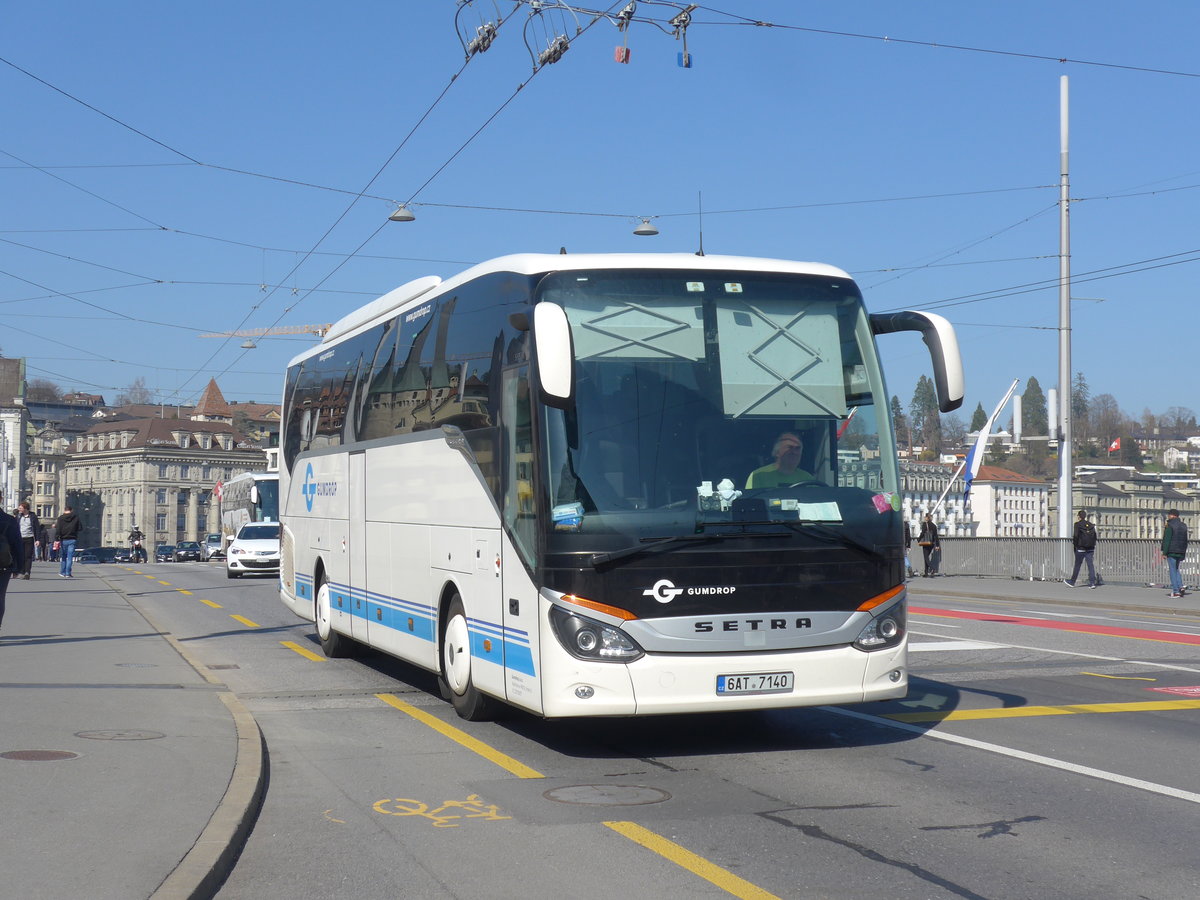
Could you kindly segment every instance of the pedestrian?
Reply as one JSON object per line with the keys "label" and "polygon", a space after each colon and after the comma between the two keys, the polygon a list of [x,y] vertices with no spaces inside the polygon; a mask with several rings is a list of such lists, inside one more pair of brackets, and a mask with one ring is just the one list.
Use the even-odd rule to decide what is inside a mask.
{"label": "pedestrian", "polygon": [[923,577],[936,577],[938,562],[934,556],[935,552],[940,552],[940,540],[937,526],[934,522],[930,513],[926,513],[922,522],[917,541],[922,550],[924,558],[924,570]]}
{"label": "pedestrian", "polygon": [[25,580],[29,580],[36,550],[40,543],[41,525],[36,515],[31,512],[30,504],[26,501],[19,503],[16,516],[22,541],[23,557],[23,565],[19,575]]}
{"label": "pedestrian", "polygon": [[1161,544],[1161,552],[1167,560],[1171,587],[1171,597],[1176,598],[1182,597],[1185,591],[1179,566],[1186,556],[1188,540],[1188,530],[1186,524],[1181,520],[1177,509],[1170,509],[1167,513],[1167,517]]}
{"label": "pedestrian", "polygon": [[0,623],[2,623],[5,610],[7,589],[12,575],[24,569],[23,544],[19,526],[15,518],[2,511],[0,506],[0,562],[7,561],[8,565],[0,566]]}
{"label": "pedestrian", "polygon": [[1097,539],[1097,533],[1093,524],[1088,520],[1086,511],[1079,510],[1073,534],[1073,544],[1075,556],[1074,568],[1070,578],[1063,582],[1070,587],[1074,588],[1082,565],[1086,562],[1089,577],[1088,588],[1095,589],[1098,583],[1093,560]]}
{"label": "pedestrian", "polygon": [[58,519],[56,525],[56,537],[60,547],[59,551],[60,561],[60,577],[72,578],[73,557],[76,544],[81,528],[81,523],[79,518],[74,512],[71,506],[67,504],[64,508],[64,512]]}
{"label": "pedestrian", "polygon": [[903,533],[905,550],[904,551],[905,572],[906,578],[911,578],[914,574],[912,567],[911,560],[910,551],[912,543],[912,530],[909,522],[906,518],[903,525]]}

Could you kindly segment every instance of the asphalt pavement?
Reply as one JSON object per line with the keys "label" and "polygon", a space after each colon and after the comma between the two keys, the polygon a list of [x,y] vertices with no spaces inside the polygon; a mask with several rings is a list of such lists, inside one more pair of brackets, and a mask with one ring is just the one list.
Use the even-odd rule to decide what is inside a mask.
{"label": "asphalt pavement", "polygon": [[[57,563],[35,563],[31,580],[12,580],[0,640],[0,787],[0,845],[5,849],[4,894],[29,898],[196,898],[213,896],[232,867],[257,814],[267,779],[267,758],[257,724],[230,690],[139,609],[135,596],[111,588],[105,576],[118,574],[113,566],[76,565],[74,579],[60,578]],[[909,599],[918,605],[925,598],[977,598],[1018,603],[1036,601],[1166,615],[1195,615],[1200,609],[1200,594],[1171,599],[1165,589],[1121,585],[1071,588],[1062,583],[952,576],[912,579]]]}
{"label": "asphalt pavement", "polygon": [[266,759],[259,728],[235,696],[135,607],[134,600],[108,586],[104,576],[117,574],[113,565],[75,565],[71,580],[58,576],[58,563],[35,562],[31,579],[11,580],[0,638],[0,837],[4,861],[4,896],[28,898],[187,898],[212,896],[232,866],[257,813],[266,781]]}

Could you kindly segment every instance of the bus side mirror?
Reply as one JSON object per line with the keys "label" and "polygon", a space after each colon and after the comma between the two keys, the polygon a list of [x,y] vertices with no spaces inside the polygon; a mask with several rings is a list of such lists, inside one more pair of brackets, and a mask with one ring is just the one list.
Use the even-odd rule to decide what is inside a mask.
{"label": "bus side mirror", "polygon": [[538,382],[542,401],[548,405],[561,409],[569,409],[574,404],[574,353],[571,327],[564,309],[556,304],[548,302],[542,302],[533,307],[533,340]]}
{"label": "bus side mirror", "polygon": [[910,310],[895,313],[871,314],[870,319],[873,333],[877,335],[905,331],[916,331],[921,333],[931,355],[940,412],[947,413],[962,406],[965,391],[962,361],[955,332],[950,322],[938,314]]}

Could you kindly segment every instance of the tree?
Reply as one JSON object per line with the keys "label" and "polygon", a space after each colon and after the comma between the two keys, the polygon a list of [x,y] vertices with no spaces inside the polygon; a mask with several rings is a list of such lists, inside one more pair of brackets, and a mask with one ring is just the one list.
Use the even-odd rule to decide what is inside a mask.
{"label": "tree", "polygon": [[910,408],[911,426],[915,441],[936,452],[941,450],[941,428],[940,415],[934,382],[924,375],[920,375]]}
{"label": "tree", "polygon": [[1036,378],[1032,376],[1028,379],[1026,388],[1022,395],[1023,434],[1042,436],[1048,434],[1048,414],[1046,397]]}
{"label": "tree", "polygon": [[1092,401],[1091,412],[1094,438],[1102,445],[1100,449],[1105,450],[1110,443],[1121,434],[1126,422],[1126,418],[1113,395],[1105,393],[1096,396]]}
{"label": "tree", "polygon": [[153,395],[146,387],[144,377],[139,376],[127,387],[125,391],[117,395],[115,405],[120,406],[139,404],[148,404],[153,402]]}
{"label": "tree", "polygon": [[987,421],[987,415],[980,402],[972,416],[969,430],[972,432],[978,432],[984,427]]}
{"label": "tree", "polygon": [[1077,372],[1073,383],[1070,410],[1072,422],[1072,438],[1082,446],[1086,445],[1093,437],[1090,420],[1090,391],[1085,377],[1082,372]]}
{"label": "tree", "polygon": [[966,439],[967,429],[959,415],[951,413],[942,420],[942,434],[946,446],[951,449],[956,449],[962,446]]}
{"label": "tree", "polygon": [[36,378],[28,383],[26,391],[26,400],[37,402],[57,402],[62,400],[62,391],[58,384],[43,378]]}
{"label": "tree", "polygon": [[1187,432],[1195,431],[1197,427],[1196,414],[1189,408],[1177,406],[1171,406],[1160,418],[1162,426],[1177,435]]}
{"label": "tree", "polygon": [[898,396],[893,395],[891,402],[891,411],[898,443],[911,451],[912,445],[912,438],[910,426]]}

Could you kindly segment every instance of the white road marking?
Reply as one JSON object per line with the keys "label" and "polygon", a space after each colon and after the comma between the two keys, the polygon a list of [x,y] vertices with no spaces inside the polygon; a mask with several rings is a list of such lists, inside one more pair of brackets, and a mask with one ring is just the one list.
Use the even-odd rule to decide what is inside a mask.
{"label": "white road marking", "polygon": [[909,643],[909,652],[933,652],[967,650],[986,650],[1009,649],[1010,645],[968,640],[953,640],[949,641]]}
{"label": "white road marking", "polygon": [[1145,791],[1194,803],[1200,804],[1200,794],[1077,764],[1054,758],[1031,753],[1000,745],[924,728],[906,723],[889,720],[847,709],[835,707],[819,707],[824,711],[886,727],[900,730],[930,738],[1008,757]]}

